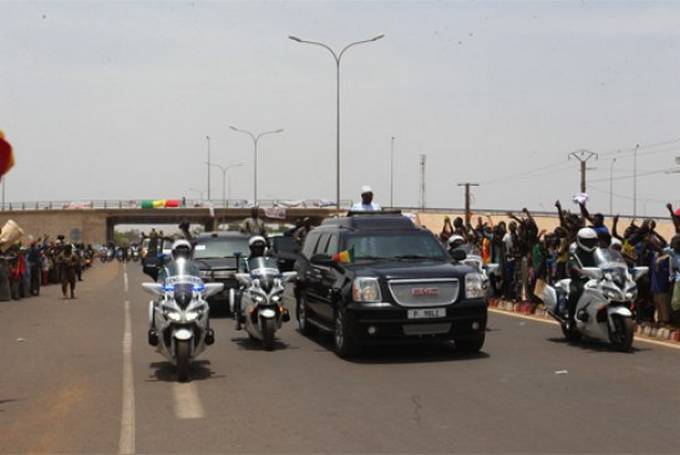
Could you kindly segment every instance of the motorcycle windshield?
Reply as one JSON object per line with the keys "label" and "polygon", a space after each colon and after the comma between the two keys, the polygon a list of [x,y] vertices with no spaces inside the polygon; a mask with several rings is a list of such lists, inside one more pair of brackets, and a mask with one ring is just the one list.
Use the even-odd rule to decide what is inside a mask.
{"label": "motorcycle windshield", "polygon": [[250,274],[254,279],[258,279],[260,283],[260,287],[267,292],[271,290],[275,283],[275,280],[280,277],[280,272],[277,263],[276,258],[270,257],[257,257],[248,259],[248,265]]}
{"label": "motorcycle windshield", "polygon": [[598,267],[602,269],[617,268],[627,268],[626,262],[620,252],[610,249],[598,248],[594,254],[594,258],[596,263]]}
{"label": "motorcycle windshield", "polygon": [[200,278],[200,270],[196,264],[183,258],[180,258],[165,265],[165,270],[166,274],[165,283],[171,285],[182,283],[193,284],[202,284],[202,280]]}

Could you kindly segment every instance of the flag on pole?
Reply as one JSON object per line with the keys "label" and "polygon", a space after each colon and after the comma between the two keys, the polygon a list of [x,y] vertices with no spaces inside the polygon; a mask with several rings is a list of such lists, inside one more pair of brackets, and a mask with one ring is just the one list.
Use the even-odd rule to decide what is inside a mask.
{"label": "flag on pole", "polygon": [[10,143],[6,141],[3,133],[0,129],[0,176],[5,175],[15,164],[12,147]]}

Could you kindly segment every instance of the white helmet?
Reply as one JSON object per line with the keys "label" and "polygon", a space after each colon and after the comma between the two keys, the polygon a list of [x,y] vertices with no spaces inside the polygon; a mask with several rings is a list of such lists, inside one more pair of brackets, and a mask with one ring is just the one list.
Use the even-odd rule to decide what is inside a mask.
{"label": "white helmet", "polygon": [[192,248],[191,243],[184,239],[179,239],[174,242],[171,247],[173,259],[177,260],[178,258],[182,257],[186,259],[190,259],[192,254]]}
{"label": "white helmet", "polygon": [[598,244],[598,237],[597,233],[594,229],[586,227],[587,228],[582,228],[578,231],[576,240],[578,247],[588,252],[593,252],[597,248]]}
{"label": "white helmet", "polygon": [[249,246],[252,246],[256,244],[256,243],[260,243],[262,246],[266,246],[266,241],[264,237],[262,236],[257,235],[252,237],[249,240]]}
{"label": "white helmet", "polygon": [[461,246],[465,243],[465,241],[463,237],[459,235],[452,235],[448,240],[449,249],[450,248],[457,248]]}

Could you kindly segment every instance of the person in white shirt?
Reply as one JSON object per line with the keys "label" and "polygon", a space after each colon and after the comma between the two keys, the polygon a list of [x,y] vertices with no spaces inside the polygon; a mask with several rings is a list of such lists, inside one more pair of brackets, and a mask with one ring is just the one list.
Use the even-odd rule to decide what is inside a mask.
{"label": "person in white shirt", "polygon": [[363,186],[361,189],[361,197],[362,201],[354,204],[351,209],[353,211],[381,211],[382,209],[380,205],[373,202],[373,192],[371,186]]}

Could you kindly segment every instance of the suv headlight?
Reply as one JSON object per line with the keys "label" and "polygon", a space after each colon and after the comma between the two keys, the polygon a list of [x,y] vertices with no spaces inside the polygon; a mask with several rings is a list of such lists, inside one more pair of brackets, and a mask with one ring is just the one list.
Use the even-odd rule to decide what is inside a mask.
{"label": "suv headlight", "polygon": [[481,298],[485,297],[486,292],[485,291],[483,285],[484,280],[482,275],[477,273],[468,273],[465,278],[465,294],[467,299]]}
{"label": "suv headlight", "polygon": [[352,294],[354,302],[374,303],[382,301],[382,297],[378,279],[373,277],[357,277],[352,284]]}

